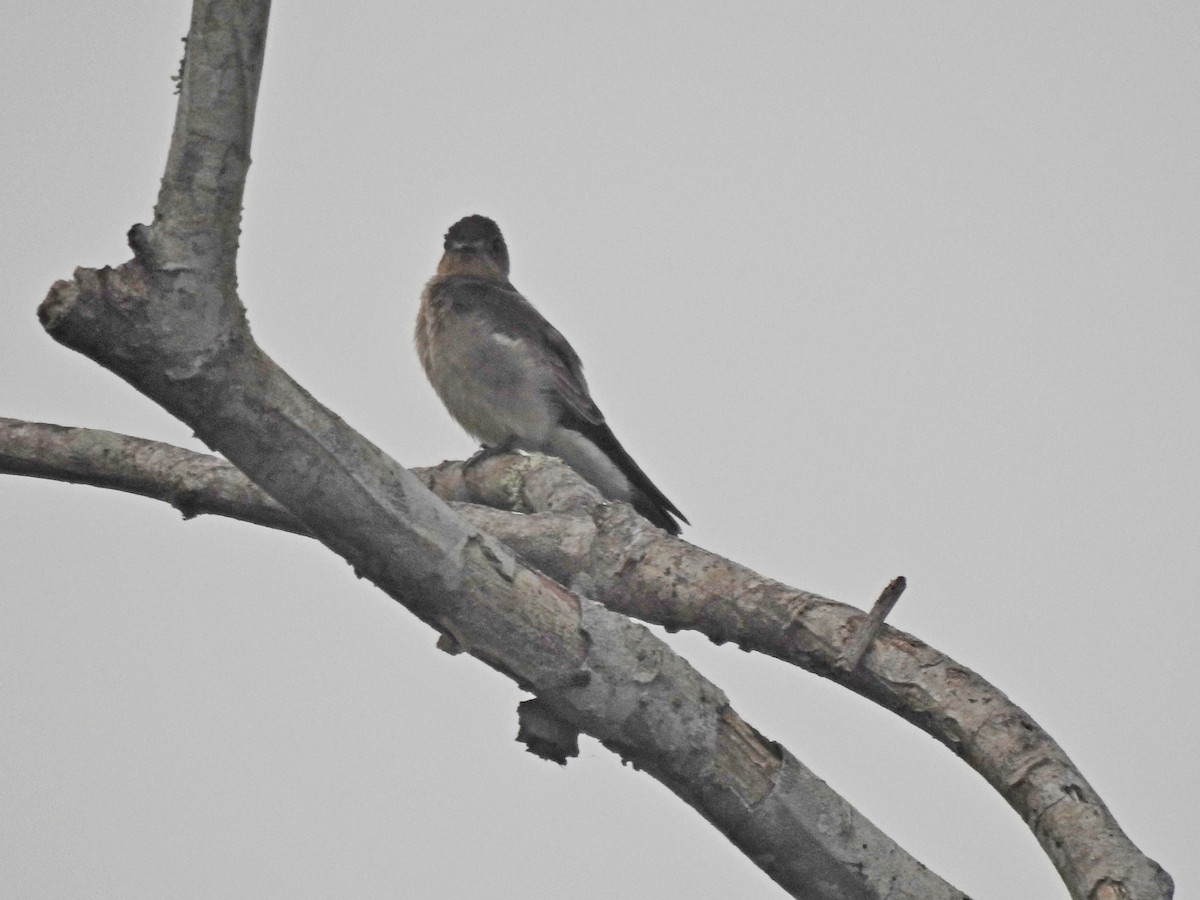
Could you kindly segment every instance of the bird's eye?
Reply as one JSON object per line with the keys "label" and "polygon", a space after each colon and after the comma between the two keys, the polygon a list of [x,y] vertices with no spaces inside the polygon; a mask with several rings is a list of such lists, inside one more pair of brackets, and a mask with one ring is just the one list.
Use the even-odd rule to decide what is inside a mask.
{"label": "bird's eye", "polygon": [[505,244],[502,238],[495,238],[492,242],[492,250],[496,252],[501,252],[505,250]]}

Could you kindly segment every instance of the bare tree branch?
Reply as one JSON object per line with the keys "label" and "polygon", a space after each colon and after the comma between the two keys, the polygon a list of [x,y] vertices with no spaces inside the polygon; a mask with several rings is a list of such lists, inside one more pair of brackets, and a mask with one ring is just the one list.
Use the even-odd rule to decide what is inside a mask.
{"label": "bare tree branch", "polygon": [[[997,789],[1034,831],[1054,861],[1074,897],[1103,897],[1107,885],[1121,885],[1127,897],[1170,897],[1170,878],[1127,839],[1104,804],[1058,745],[1026,713],[978,675],[908,634],[887,627],[869,658],[856,668],[846,668],[842,658],[863,617],[858,610],[775,582],[683,542],[665,542],[676,548],[674,572],[658,556],[637,553],[637,533],[604,533],[626,527],[628,518],[614,515],[596,491],[556,459],[505,455],[465,470],[458,462],[412,472],[477,525],[561,582],[587,584],[589,595],[643,620],[700,631],[716,641],[731,641],[826,676],[886,707],[950,747]],[[172,446],[108,433],[0,419],[0,471],[113,487],[171,502],[189,514],[209,512],[294,531],[304,531],[279,507],[227,462]],[[516,515],[474,502],[530,514]]]}
{"label": "bare tree branch", "polygon": [[[655,776],[705,816],[793,896],[843,898],[962,896],[913,860],[782,748],[763,737],[734,713],[723,694],[645,629],[566,589],[516,558],[505,546],[463,521],[405,470],[314,400],[255,344],[235,289],[235,265],[240,211],[269,4],[250,0],[196,0],[175,130],[154,222],[129,232],[135,258],[115,269],[77,270],[73,282],[56,282],[38,313],[53,338],[102,364],[184,421],[359,572],[470,653],[536,693],[544,709]],[[648,546],[659,540],[644,523],[633,521]]]}
{"label": "bare tree branch", "polygon": [[0,418],[0,472],[113,489],[166,502],[181,512],[186,520],[201,514],[213,514],[296,533],[309,534],[308,529],[224,459],[162,443],[96,429],[72,428]]}

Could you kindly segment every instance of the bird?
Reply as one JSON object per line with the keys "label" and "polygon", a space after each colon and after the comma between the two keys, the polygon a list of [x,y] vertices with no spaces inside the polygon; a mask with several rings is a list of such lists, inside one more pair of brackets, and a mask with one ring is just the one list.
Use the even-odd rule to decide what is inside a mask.
{"label": "bird", "polygon": [[567,341],[509,281],[509,251],[497,223],[483,215],[470,215],[453,224],[444,236],[444,256],[422,292],[415,333],[416,348],[426,376],[452,417],[483,445],[483,455],[514,450],[541,452],[562,459],[610,500],[625,501],[650,522],[672,535],[680,534],[680,522],[690,524],[680,511],[651,481],[616,438],[590,394],[578,354]]}

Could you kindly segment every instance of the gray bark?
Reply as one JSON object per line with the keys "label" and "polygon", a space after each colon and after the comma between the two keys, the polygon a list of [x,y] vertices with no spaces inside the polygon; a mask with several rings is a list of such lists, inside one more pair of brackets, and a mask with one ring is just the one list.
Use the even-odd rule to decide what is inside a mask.
{"label": "gray bark", "polygon": [[[910,721],[957,753],[1003,795],[1035,833],[1075,897],[1170,897],[1170,878],[1128,840],[1105,805],[1064,752],[1025,712],[980,676],[912,636],[886,626],[860,667],[847,668],[840,661],[862,615],[855,608],[774,582],[684,541],[669,543],[669,563],[656,554],[640,552],[639,525],[561,463],[549,457],[504,456],[467,469],[457,462],[413,471],[422,482],[470,520],[560,582],[586,585],[589,594],[639,619],[698,631],[717,641],[732,640],[745,649],[766,653],[840,683]],[[104,432],[0,419],[0,471],[117,488],[172,503],[187,516],[210,512],[303,534],[308,530],[227,462],[168,445]],[[692,577],[663,577],[666,564]]]}
{"label": "gray bark", "polygon": [[[410,474],[318,404],[256,346],[236,292],[236,239],[270,4],[248,0],[197,0],[194,9],[175,131],[153,224],[129,232],[135,258],[115,269],[82,270],[54,287],[38,312],[51,336],[106,366],[189,424],[203,440],[235,463],[118,435],[0,420],[0,471],[95,484],[168,500],[188,515],[212,512],[314,536],[441,633],[443,648],[472,653],[538,695],[520,711],[526,742],[551,759],[569,756],[576,731],[585,731],[666,784],[707,818],[795,897],[961,897],[911,859],[784,750],[740,719],[717,688],[621,612],[673,628],[692,628],[822,674],[889,708],[948,745],[999,790],[1035,832],[1075,898],[1170,898],[1171,879],[1128,840],[1102,802],[1063,752],[1028,716],[983,679],[913,637],[885,626],[858,668],[838,663],[862,616],[850,607],[770,581],[731,562],[657,533],[620,504],[603,504],[595,491],[553,461],[500,457],[466,474],[456,465]],[[447,499],[498,506],[454,505],[461,516],[428,493],[422,482]]]}
{"label": "gray bark", "polygon": [[[270,4],[248,0],[196,0],[175,129],[153,224],[130,230],[134,258],[115,269],[77,270],[73,281],[56,282],[38,313],[50,336],[108,368],[177,416],[360,573],[443,634],[446,647],[469,652],[537,695],[542,713],[598,738],[611,749],[657,778],[705,816],[794,897],[854,898],[962,896],[908,856],[783,749],[754,730],[731,709],[723,694],[641,626],[567,589],[521,561],[507,547],[459,517],[409,473],[314,400],[255,344],[236,290],[235,266],[242,197]],[[636,519],[632,525],[646,549],[667,539]]]}

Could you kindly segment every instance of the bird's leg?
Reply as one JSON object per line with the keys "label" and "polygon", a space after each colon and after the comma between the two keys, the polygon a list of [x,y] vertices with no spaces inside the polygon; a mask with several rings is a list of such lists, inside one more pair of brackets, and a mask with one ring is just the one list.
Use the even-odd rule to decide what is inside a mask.
{"label": "bird's leg", "polygon": [[500,443],[493,445],[482,444],[479,450],[464,462],[463,468],[468,469],[487,460],[496,456],[511,452],[517,449],[518,437],[512,434]]}

